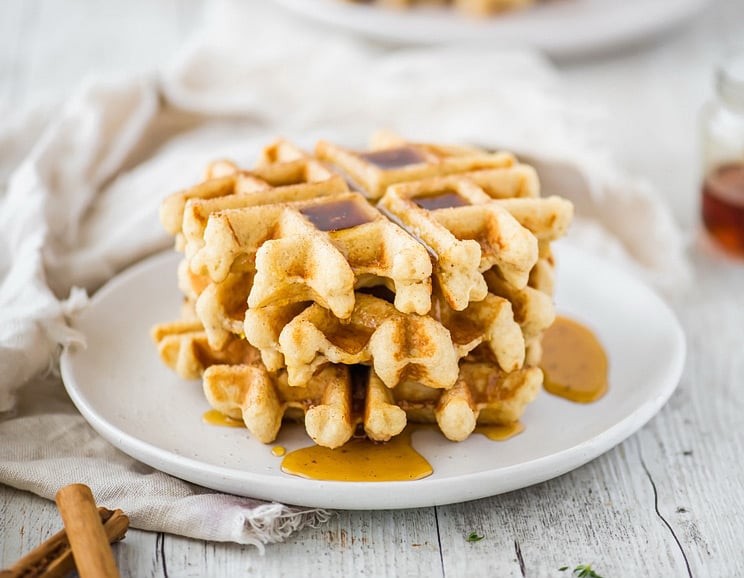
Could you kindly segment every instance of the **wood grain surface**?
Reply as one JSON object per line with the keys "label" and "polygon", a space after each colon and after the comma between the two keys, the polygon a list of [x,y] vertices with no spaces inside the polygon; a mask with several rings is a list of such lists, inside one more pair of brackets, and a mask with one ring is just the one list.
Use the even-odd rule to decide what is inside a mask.
{"label": "wood grain surface", "polygon": [[[744,30],[744,1],[717,0],[705,15],[655,46],[646,46],[600,60],[558,64],[572,94],[612,108],[621,97],[614,88],[638,85],[645,99],[639,108],[605,121],[607,129],[625,125],[609,138],[617,156],[638,172],[654,179],[690,231],[695,280],[688,292],[675,297],[672,304],[687,332],[688,356],[680,387],[656,418],[629,440],[585,466],[552,481],[504,495],[456,505],[400,511],[338,512],[326,525],[302,531],[283,544],[269,546],[262,557],[254,547],[205,542],[130,529],[125,540],[112,546],[120,573],[126,577],[273,576],[429,576],[566,577],[577,564],[590,564],[602,577],[744,577],[744,263],[725,258],[696,237],[696,181],[690,165],[695,155],[694,117],[707,94],[713,62]],[[199,20],[200,0],[110,2],[35,0],[4,0],[0,6],[0,105],[17,106],[33,99],[53,98],[70,90],[87,75],[114,71],[118,74],[144,73],[166,63]],[[20,490],[0,486],[0,567],[6,567],[63,527],[54,503]],[[633,117],[652,105],[659,111],[653,127],[633,125]],[[647,134],[652,142],[669,148],[638,149]],[[467,541],[471,531],[484,537],[478,542]]]}

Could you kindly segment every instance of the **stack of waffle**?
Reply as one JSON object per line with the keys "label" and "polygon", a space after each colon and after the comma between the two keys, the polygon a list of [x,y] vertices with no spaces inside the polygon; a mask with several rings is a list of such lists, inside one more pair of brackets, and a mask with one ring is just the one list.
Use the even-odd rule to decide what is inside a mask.
{"label": "stack of waffle", "polygon": [[385,442],[402,431],[408,421],[436,423],[447,438],[457,441],[467,438],[478,424],[507,425],[517,420],[542,386],[540,335],[554,320],[552,241],[564,235],[572,218],[572,204],[558,197],[541,198],[535,171],[508,153],[492,153],[472,148],[406,142],[393,134],[376,134],[369,151],[359,152],[319,141],[312,156],[283,140],[266,147],[253,170],[242,170],[228,160],[209,165],[203,183],[167,197],[161,208],[161,221],[184,256],[178,271],[179,285],[185,296],[181,320],[156,326],[152,332],[163,361],[185,379],[201,378],[208,403],[225,415],[243,420],[253,437],[265,443],[274,441],[285,417],[302,420],[310,437],[319,445],[338,448],[360,430],[373,440]]}

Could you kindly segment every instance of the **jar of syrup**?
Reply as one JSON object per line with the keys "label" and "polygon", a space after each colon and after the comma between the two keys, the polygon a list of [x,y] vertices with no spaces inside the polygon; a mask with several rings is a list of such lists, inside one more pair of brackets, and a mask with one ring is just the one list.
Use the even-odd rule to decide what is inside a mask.
{"label": "jar of syrup", "polygon": [[701,210],[703,224],[710,235],[718,244],[731,253],[744,257],[744,52],[725,61],[717,70],[715,79],[716,97],[704,110],[702,116],[702,144],[703,166],[702,203]]}

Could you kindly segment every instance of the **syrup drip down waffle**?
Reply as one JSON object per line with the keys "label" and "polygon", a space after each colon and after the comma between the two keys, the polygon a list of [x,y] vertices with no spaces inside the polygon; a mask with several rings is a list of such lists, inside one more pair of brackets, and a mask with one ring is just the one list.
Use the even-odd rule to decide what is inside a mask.
{"label": "syrup drip down waffle", "polygon": [[244,422],[250,434],[264,444],[274,441],[285,418],[302,421],[309,436],[320,446],[339,447],[362,429],[371,440],[386,441],[399,434],[408,422],[433,422],[452,441],[466,440],[477,425],[507,425],[517,421],[541,388],[541,336],[554,320],[552,242],[565,235],[573,216],[572,204],[558,197],[541,198],[537,173],[508,152],[490,152],[468,147],[408,142],[388,132],[374,136],[370,150],[357,152],[321,140],[311,154],[282,139],[267,146],[251,170],[222,159],[209,165],[201,183],[167,197],[161,205],[161,221],[183,255],[177,278],[185,300],[181,319],[153,327],[152,335],[164,363],[184,379],[200,379],[211,407]]}

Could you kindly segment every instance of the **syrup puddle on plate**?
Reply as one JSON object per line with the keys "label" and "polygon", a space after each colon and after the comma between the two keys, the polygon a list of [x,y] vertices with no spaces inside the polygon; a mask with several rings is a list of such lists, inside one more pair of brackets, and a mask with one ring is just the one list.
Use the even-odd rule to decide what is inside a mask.
{"label": "syrup puddle on plate", "polygon": [[591,330],[576,321],[559,316],[551,327],[546,330],[542,337],[543,353],[540,365],[544,374],[543,388],[552,394],[577,403],[587,403],[599,400],[608,390],[608,359],[603,347]]}
{"label": "syrup puddle on plate", "polygon": [[426,459],[413,448],[411,441],[412,434],[419,426],[407,426],[401,434],[384,443],[374,442],[366,438],[354,438],[341,447],[333,449],[315,445],[298,449],[287,454],[282,461],[281,468],[285,473],[316,480],[357,482],[366,481],[401,481],[421,479],[430,475],[433,469]]}
{"label": "syrup puddle on plate", "polygon": [[[432,424],[409,424],[401,434],[384,443],[374,442],[366,438],[354,438],[338,449],[331,449],[315,445],[296,450],[286,455],[280,466],[285,473],[316,480],[356,482],[406,481],[421,479],[433,474],[433,468],[425,458],[414,449],[412,442],[413,433],[423,429],[439,430]],[[494,441],[504,441],[522,432],[525,427],[519,422],[505,426],[477,426],[474,433],[481,434]]]}
{"label": "syrup puddle on plate", "polygon": [[477,425],[473,433],[481,434],[493,441],[505,441],[523,432],[525,428],[524,424],[520,420],[507,425]]}

